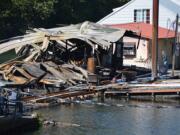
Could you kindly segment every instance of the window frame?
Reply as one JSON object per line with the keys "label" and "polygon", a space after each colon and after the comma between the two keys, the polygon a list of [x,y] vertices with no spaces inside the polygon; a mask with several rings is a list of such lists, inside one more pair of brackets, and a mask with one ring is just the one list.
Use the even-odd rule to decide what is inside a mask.
{"label": "window frame", "polygon": [[[150,21],[150,9],[134,9],[134,22],[141,22],[148,23],[149,25]],[[140,15],[140,17],[137,16]]]}
{"label": "window frame", "polygon": [[[124,42],[123,49],[123,56],[128,57],[136,57],[137,51],[136,46],[136,42]],[[125,48],[130,48],[132,49],[127,49],[127,50],[126,52]],[[131,53],[132,52],[134,53]]]}

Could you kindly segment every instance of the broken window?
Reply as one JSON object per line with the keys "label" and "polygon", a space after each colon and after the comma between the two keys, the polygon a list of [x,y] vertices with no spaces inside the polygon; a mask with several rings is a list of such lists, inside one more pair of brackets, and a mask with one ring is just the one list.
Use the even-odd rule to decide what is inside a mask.
{"label": "broken window", "polygon": [[124,56],[136,56],[136,43],[134,42],[126,42],[124,43],[123,52]]}
{"label": "broken window", "polygon": [[135,9],[134,12],[134,22],[139,22],[150,23],[150,9]]}

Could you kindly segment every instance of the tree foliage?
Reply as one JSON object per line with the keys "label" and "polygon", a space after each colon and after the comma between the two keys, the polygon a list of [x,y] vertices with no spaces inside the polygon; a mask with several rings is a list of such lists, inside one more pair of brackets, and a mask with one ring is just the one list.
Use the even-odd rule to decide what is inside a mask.
{"label": "tree foliage", "polygon": [[1,1],[0,4],[0,37],[1,39],[4,38],[10,37],[15,35],[24,33],[25,29],[26,29],[29,27],[37,27],[43,25],[43,22],[51,16],[49,15],[52,15],[54,11],[54,5],[56,2],[56,0],[0,0]]}
{"label": "tree foliage", "polygon": [[25,30],[29,27],[53,27],[57,24],[65,24],[76,23],[81,22],[86,20],[93,21],[97,21],[103,17],[113,11],[111,10],[124,4],[130,0],[0,0],[0,38],[7,38],[16,35],[24,33]]}

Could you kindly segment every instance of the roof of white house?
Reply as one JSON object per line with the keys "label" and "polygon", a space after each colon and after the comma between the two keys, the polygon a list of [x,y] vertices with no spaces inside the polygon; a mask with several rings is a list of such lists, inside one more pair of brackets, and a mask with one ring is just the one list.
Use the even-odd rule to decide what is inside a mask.
{"label": "roof of white house", "polygon": [[[127,30],[134,31],[138,34],[139,32],[139,35],[142,35],[140,36],[148,39],[152,39],[152,24],[149,24],[141,22],[139,23],[133,23],[119,24],[107,25],[113,28],[125,29]],[[175,36],[175,32],[167,29],[165,28],[159,27],[158,30],[159,30],[158,37],[159,39],[174,38]]]}
{"label": "roof of white house", "polygon": [[[180,0],[160,0],[160,5],[166,8],[171,12],[175,14],[179,13],[180,15]],[[134,3],[134,2],[138,0],[131,0],[131,1],[120,7],[113,9],[113,12],[103,18],[96,23],[100,23],[100,24],[106,20],[107,19],[114,15],[123,9]],[[146,5],[146,2],[144,2],[144,5]],[[152,0],[150,1],[154,2]]]}
{"label": "roof of white house", "polygon": [[131,0],[131,1],[120,7],[116,8],[113,9],[113,12],[103,18],[96,23],[100,23],[110,17],[118,12],[129,5],[135,1],[136,0]]}
{"label": "roof of white house", "polygon": [[120,7],[114,8],[113,11],[114,12],[121,10],[121,9],[126,7],[130,4],[134,2],[136,0],[131,0],[131,1]]}

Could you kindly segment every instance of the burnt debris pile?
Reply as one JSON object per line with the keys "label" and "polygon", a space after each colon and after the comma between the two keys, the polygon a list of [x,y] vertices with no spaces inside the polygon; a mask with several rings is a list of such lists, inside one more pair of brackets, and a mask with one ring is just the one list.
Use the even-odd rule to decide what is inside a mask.
{"label": "burnt debris pile", "polygon": [[7,81],[11,81],[11,83],[7,83],[5,87],[30,87],[39,88],[52,87],[65,88],[79,84],[86,84],[90,82],[97,82],[98,78],[106,79],[110,76],[115,73],[117,69],[121,69],[123,62],[123,42],[122,40],[123,36],[133,34],[132,32],[124,30],[115,29],[97,24],[89,22],[85,22],[79,24],[49,29],[37,28],[27,31],[27,34],[22,36],[12,38],[7,40],[1,41],[0,46],[0,54],[6,53],[13,50],[16,54],[14,58],[0,65],[0,75],[1,79]]}

